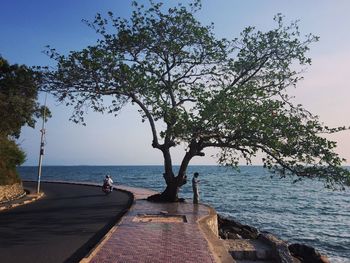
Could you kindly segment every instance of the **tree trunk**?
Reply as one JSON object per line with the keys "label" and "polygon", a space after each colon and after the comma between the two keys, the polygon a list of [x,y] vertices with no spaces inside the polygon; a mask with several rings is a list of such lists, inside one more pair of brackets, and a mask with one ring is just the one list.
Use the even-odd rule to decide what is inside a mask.
{"label": "tree trunk", "polygon": [[172,184],[167,185],[166,189],[160,194],[161,200],[163,200],[165,202],[176,202],[178,201],[178,197],[179,187],[178,187],[176,182],[170,183]]}
{"label": "tree trunk", "polygon": [[164,171],[165,169],[163,176],[166,182],[166,189],[160,194],[153,195],[147,198],[147,200],[157,202],[177,202],[178,200],[178,196],[179,186],[178,181],[173,172],[173,170],[171,158],[170,151],[169,149],[163,149],[162,152],[163,152],[164,162]]}
{"label": "tree trunk", "polygon": [[188,153],[187,151],[182,161],[179,171],[178,176],[180,181],[181,180],[186,180],[186,174],[187,168],[190,162],[190,161],[193,157],[193,154],[190,150]]}
{"label": "tree trunk", "polygon": [[175,180],[175,177],[173,181],[168,183],[165,190],[162,193],[153,195],[147,198],[147,200],[157,202],[175,202],[179,201],[178,195],[179,189],[180,188],[176,179]]}
{"label": "tree trunk", "polygon": [[149,201],[162,202],[178,202],[184,200],[178,198],[178,194],[179,190],[182,185],[186,184],[187,180],[186,171],[189,163],[193,156],[191,153],[187,152],[181,164],[178,175],[179,176],[175,177],[173,172],[171,163],[170,152],[166,151],[167,152],[163,152],[164,156],[164,164],[165,172],[163,175],[167,185],[166,189],[160,194],[153,195],[148,198]]}
{"label": "tree trunk", "polygon": [[162,149],[164,160],[164,171],[165,169],[163,176],[165,180],[167,185],[172,184],[175,178],[173,171],[172,162],[171,158],[170,151],[169,149],[164,149],[163,151]]}
{"label": "tree trunk", "polygon": [[180,187],[186,183],[186,176],[182,177],[177,176],[171,183],[168,183],[166,188],[162,193],[150,196],[148,199],[149,201],[162,202],[174,202],[183,201],[183,198],[178,198],[178,194]]}

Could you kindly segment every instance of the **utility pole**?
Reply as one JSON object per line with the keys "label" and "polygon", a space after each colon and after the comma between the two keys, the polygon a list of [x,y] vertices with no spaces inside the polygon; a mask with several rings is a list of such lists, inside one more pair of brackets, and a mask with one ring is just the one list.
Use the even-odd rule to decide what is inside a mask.
{"label": "utility pole", "polygon": [[42,123],[42,129],[40,130],[41,134],[40,150],[39,155],[38,173],[37,188],[37,194],[41,193],[40,192],[40,184],[42,168],[42,163],[44,152],[44,148],[45,142],[44,144],[45,138],[45,127],[46,111],[46,107],[47,93],[45,93],[45,101],[44,106],[45,106],[43,114]]}

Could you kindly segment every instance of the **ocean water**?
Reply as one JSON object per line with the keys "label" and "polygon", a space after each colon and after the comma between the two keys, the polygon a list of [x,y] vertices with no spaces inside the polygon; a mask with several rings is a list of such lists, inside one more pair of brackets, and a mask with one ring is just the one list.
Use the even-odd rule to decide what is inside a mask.
{"label": "ocean water", "polygon": [[[206,203],[214,207],[219,213],[262,230],[270,232],[281,238],[290,242],[298,242],[313,246],[330,257],[331,262],[350,262],[350,189],[343,191],[333,191],[325,189],[322,182],[315,180],[306,180],[293,184],[291,178],[280,179],[279,177],[272,177],[268,171],[259,166],[244,166],[240,168],[240,172],[227,167],[211,166],[190,166],[188,170],[189,179],[195,171],[200,173],[200,192],[201,202]],[[91,182],[101,182],[107,173],[111,174],[114,181],[120,184],[131,186],[149,188],[160,192],[166,187],[162,176],[163,166],[44,166],[42,172],[42,180],[57,180]],[[37,172],[37,167],[18,167],[19,173],[23,179],[36,180]],[[180,197],[192,198],[191,183],[182,186]]]}

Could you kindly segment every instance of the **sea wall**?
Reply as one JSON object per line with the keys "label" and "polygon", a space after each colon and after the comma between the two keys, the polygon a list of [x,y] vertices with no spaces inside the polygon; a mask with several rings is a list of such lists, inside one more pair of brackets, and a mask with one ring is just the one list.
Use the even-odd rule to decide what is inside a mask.
{"label": "sea wall", "polygon": [[205,221],[209,228],[213,233],[216,237],[219,237],[219,230],[218,223],[218,219],[216,211],[212,208],[209,208],[209,217],[208,215]]}
{"label": "sea wall", "polygon": [[15,199],[16,198],[24,194],[25,194],[25,192],[23,188],[22,183],[15,183],[17,184],[9,185],[0,185],[0,203]]}
{"label": "sea wall", "polygon": [[198,221],[199,225],[207,240],[210,248],[212,250],[215,260],[215,262],[228,263],[233,263],[235,262],[231,256],[226,249],[223,242],[219,237],[218,214],[217,216],[216,210],[209,206],[207,206],[208,208],[209,214]]}

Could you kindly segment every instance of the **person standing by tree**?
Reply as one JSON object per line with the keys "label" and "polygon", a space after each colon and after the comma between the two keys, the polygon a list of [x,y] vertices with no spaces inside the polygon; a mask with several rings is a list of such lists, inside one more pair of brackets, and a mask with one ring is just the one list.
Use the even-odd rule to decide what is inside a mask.
{"label": "person standing by tree", "polygon": [[198,172],[195,172],[192,179],[193,196],[193,202],[194,204],[198,204],[199,198],[199,187],[198,185],[200,181],[198,180],[198,176],[199,176]]}

